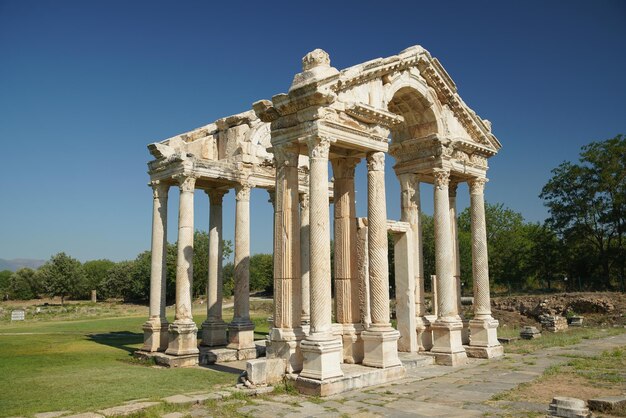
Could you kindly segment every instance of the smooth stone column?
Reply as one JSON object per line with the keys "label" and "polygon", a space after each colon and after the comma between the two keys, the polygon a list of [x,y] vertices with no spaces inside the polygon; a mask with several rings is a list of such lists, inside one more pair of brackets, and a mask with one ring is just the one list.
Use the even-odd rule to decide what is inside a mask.
{"label": "smooth stone column", "polygon": [[161,181],[153,181],[151,185],[153,192],[152,242],[151,247],[151,267],[149,319],[143,324],[144,340],[143,351],[153,352],[166,350],[168,345],[168,324],[165,311],[166,272],[167,240],[166,236],[167,226],[167,206],[169,185]]}
{"label": "smooth stone column", "polygon": [[274,224],[274,308],[273,327],[270,332],[270,344],[267,357],[274,358],[281,358],[285,360],[287,372],[296,372],[302,370],[302,357],[298,344],[304,336],[301,326],[301,317],[302,313],[301,304],[300,235],[301,225],[299,217],[298,168],[298,161],[299,155],[296,149],[288,148],[284,146],[274,146],[274,152],[276,167],[275,211]]}
{"label": "smooth stone column", "polygon": [[489,358],[501,356],[504,351],[497,338],[497,328],[499,323],[491,314],[487,240],[484,201],[484,189],[487,179],[483,178],[469,180],[470,194],[471,227],[472,237],[472,260],[474,303],[474,319],[470,320],[470,346],[467,353],[473,357]]}
{"label": "smooth stone column", "polygon": [[385,190],[385,154],[381,152],[374,152],[367,155],[368,177],[368,241],[370,292],[370,307],[372,324],[362,334],[364,345],[364,356],[363,365],[385,368],[401,365],[397,352],[398,331],[392,328],[390,320],[389,295],[388,245],[387,236],[387,220]]}
{"label": "smooth stone column", "polygon": [[309,193],[302,193],[300,196],[300,219],[301,223],[300,234],[300,253],[301,275],[301,306],[302,312],[301,317],[301,321],[305,333],[308,334],[309,330],[310,318],[310,262],[309,258],[310,254],[309,238],[310,232],[309,221]]}
{"label": "smooth stone column", "polygon": [[234,318],[228,326],[228,348],[238,350],[238,360],[256,358],[256,350],[254,340],[254,324],[250,321],[249,306],[249,277],[250,255],[250,197],[251,185],[246,183],[236,185],[235,241],[234,256]]}
{"label": "smooth stone column", "polygon": [[450,224],[452,236],[454,260],[454,274],[456,290],[457,311],[463,322],[462,338],[462,342],[464,345],[469,344],[469,322],[465,320],[462,310],[461,297],[462,288],[461,281],[461,275],[460,250],[458,233],[456,201],[458,184],[455,180],[449,184],[449,194],[450,216]]}
{"label": "smooth stone column", "polygon": [[359,158],[337,158],[331,160],[334,179],[334,244],[335,293],[336,309],[336,322],[340,324],[343,343],[343,358],[345,363],[360,363],[363,359],[363,344],[360,335],[363,330],[363,326],[360,322],[359,287],[356,259],[357,226],[356,222],[355,189],[354,179],[356,166],[359,162]]}
{"label": "smooth stone column", "polygon": [[310,333],[301,344],[301,350],[304,357],[303,369],[300,376],[320,380],[324,380],[344,375],[340,366],[342,358],[342,346],[341,339],[335,337],[332,333],[332,308],[330,258],[330,228],[328,192],[328,159],[330,144],[330,140],[326,138],[315,137],[308,140],[310,171],[310,290],[311,312]]}
{"label": "smooth stone column", "polygon": [[197,327],[193,320],[192,311],[193,255],[194,215],[194,191],[196,179],[192,176],[178,175],[180,193],[179,202],[179,219],[177,253],[176,284],[176,307],[175,320],[169,327],[170,338],[166,354],[177,356],[194,355],[186,365],[197,364],[199,351],[197,345]]}
{"label": "smooth stone column", "polygon": [[461,333],[463,326],[461,319],[458,314],[458,308],[456,296],[456,288],[454,276],[454,249],[450,221],[449,195],[448,190],[450,171],[441,169],[434,169],[434,210],[435,250],[438,303],[438,318],[432,326],[434,340],[431,352],[435,354],[436,364],[451,365],[464,364],[468,360],[462,344]]}
{"label": "smooth stone column", "polygon": [[226,324],[222,318],[223,285],[222,268],[223,235],[222,234],[222,207],[223,197],[229,190],[221,190],[211,189],[206,191],[210,201],[208,265],[207,300],[207,318],[202,325],[202,346],[223,346],[227,344]]}

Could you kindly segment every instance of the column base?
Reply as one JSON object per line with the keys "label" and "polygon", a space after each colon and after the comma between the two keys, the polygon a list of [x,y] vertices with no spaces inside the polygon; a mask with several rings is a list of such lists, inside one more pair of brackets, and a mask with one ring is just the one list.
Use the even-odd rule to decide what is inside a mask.
{"label": "column base", "polygon": [[142,327],[144,334],[144,343],[140,351],[149,352],[164,352],[168,347],[169,338],[168,331],[169,324],[166,320],[159,318],[151,318],[146,322],[144,323]]}
{"label": "column base", "polygon": [[227,325],[222,321],[204,321],[202,324],[202,330],[201,334],[202,338],[201,345],[211,347],[220,346],[224,346],[228,343],[227,336]]}
{"label": "column base", "polygon": [[168,347],[165,353],[174,356],[197,355],[199,352],[197,345],[197,325],[190,319],[185,319],[187,320],[175,321],[169,325],[169,342]]}
{"label": "column base", "polygon": [[341,324],[342,328],[342,335],[341,335],[343,347],[343,363],[354,364],[362,363],[364,358],[364,344],[361,335],[364,329],[362,324],[358,323],[352,324]]}
{"label": "column base", "polygon": [[471,358],[480,358],[487,359],[496,358],[500,357],[504,355],[504,349],[502,345],[495,346],[491,347],[482,347],[474,346],[468,345],[470,346],[464,346],[467,356]]}
{"label": "column base", "polygon": [[228,324],[228,341],[227,348],[241,350],[255,349],[254,336],[254,324],[250,322],[244,322],[240,323],[232,323]]}
{"label": "column base", "polygon": [[340,366],[342,355],[342,343],[340,339],[329,336],[329,340],[306,339],[301,342],[300,347],[304,359],[303,366],[300,376],[304,378],[308,378],[322,381],[328,379],[344,376]]}
{"label": "column base", "polygon": [[300,372],[303,368],[303,359],[300,344],[304,337],[304,332],[300,329],[290,329],[272,328],[269,335],[266,354],[267,358],[282,358],[285,362],[287,373],[295,373]]}
{"label": "column base", "polygon": [[474,319],[469,321],[469,326],[471,330],[471,336],[469,345],[473,347],[496,347],[501,346],[497,337],[497,329],[500,322],[490,316],[490,317]]}
{"label": "column base", "polygon": [[460,318],[438,318],[431,326],[433,333],[433,345],[431,352],[435,357],[436,364],[454,366],[465,364],[467,361],[467,355],[462,344],[462,335],[463,324]]}
{"label": "column base", "polygon": [[373,324],[369,329],[361,333],[364,345],[364,354],[363,365],[372,367],[385,368],[401,365],[397,350],[397,343],[400,336],[399,332],[389,326],[385,326],[381,327]]}

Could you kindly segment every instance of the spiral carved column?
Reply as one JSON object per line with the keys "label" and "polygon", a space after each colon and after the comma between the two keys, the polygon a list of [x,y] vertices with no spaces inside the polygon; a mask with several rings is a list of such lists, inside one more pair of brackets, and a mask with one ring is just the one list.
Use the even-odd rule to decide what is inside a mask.
{"label": "spiral carved column", "polygon": [[286,360],[288,372],[298,371],[302,369],[302,361],[297,342],[303,338],[303,333],[301,327],[301,319],[302,311],[301,306],[300,231],[298,181],[298,154],[297,149],[290,149],[284,146],[274,146],[274,152],[276,167],[275,211],[274,220],[274,325],[270,333],[270,344],[268,356],[273,357],[280,357]]}
{"label": "spiral carved column", "polygon": [[363,353],[360,335],[362,328],[360,321],[359,288],[356,260],[356,237],[357,233],[354,178],[356,165],[360,162],[358,158],[336,158],[331,160],[333,170],[334,182],[334,251],[336,318],[337,323],[341,324],[344,353],[344,363],[358,363],[362,361]]}
{"label": "spiral carved column", "polygon": [[310,226],[309,213],[309,193],[302,193],[300,196],[300,220],[301,224],[300,231],[300,252],[301,274],[301,306],[302,310],[301,319],[301,323],[307,327],[307,334],[310,321],[310,262],[309,258],[310,254],[309,241]]}
{"label": "spiral carved column", "polygon": [[466,360],[466,354],[462,345],[461,332],[463,325],[458,313],[458,309],[456,293],[456,286],[454,276],[454,249],[450,221],[449,192],[448,188],[450,171],[442,169],[434,169],[434,209],[435,249],[438,303],[438,318],[432,326],[434,343],[431,352],[436,353],[435,357],[438,364],[452,365],[463,364]]}
{"label": "spiral carved column", "polygon": [[465,345],[469,344],[469,330],[468,323],[463,316],[461,300],[462,293],[461,274],[460,251],[457,220],[457,211],[456,202],[458,182],[452,180],[449,185],[449,191],[450,227],[451,228],[454,258],[454,279],[456,290],[457,311],[463,323],[462,338],[462,343]]}
{"label": "spiral carved column", "polygon": [[222,272],[222,248],[223,244],[222,235],[222,208],[223,196],[229,191],[212,189],[206,191],[210,201],[208,265],[207,300],[207,318],[202,325],[202,346],[222,346],[227,344],[226,325],[222,318],[223,283]]}
{"label": "spiral carved column", "polygon": [[[169,327],[170,338],[166,354],[178,356],[198,354],[197,341],[197,329],[192,316],[192,303],[193,265],[194,201],[195,178],[187,175],[181,175],[176,178],[179,182],[180,195],[179,200],[179,216],[176,275],[176,305],[175,320]],[[197,355],[194,360],[197,364]]]}
{"label": "spiral carved column", "polygon": [[165,313],[166,267],[167,243],[166,235],[167,225],[167,206],[169,185],[160,181],[155,181],[150,184],[153,190],[153,207],[152,230],[151,258],[150,301],[149,320],[143,324],[144,340],[143,351],[153,352],[166,350],[168,343],[168,324]]}
{"label": "spiral carved column", "polygon": [[497,333],[498,321],[493,318],[491,314],[488,260],[488,253],[485,216],[484,201],[484,189],[487,179],[483,178],[478,178],[469,181],[470,191],[471,229],[472,235],[472,260],[474,303],[474,319],[470,321],[470,348],[468,352],[471,356],[486,358],[496,357],[503,354],[503,350],[497,339]]}
{"label": "spiral carved column", "polygon": [[385,154],[381,152],[373,152],[367,155],[368,177],[368,229],[370,293],[371,324],[367,331],[362,332],[365,353],[363,365],[385,368],[400,365],[400,361],[397,354],[397,341],[400,333],[391,327],[389,301],[389,281],[388,258],[387,223],[385,188]]}
{"label": "spiral carved column", "polygon": [[245,182],[236,185],[235,241],[234,256],[234,316],[232,321],[228,326],[228,348],[238,349],[238,359],[256,358],[256,351],[254,343],[254,324],[250,321],[249,308],[249,277],[250,255],[250,199],[251,185]]}
{"label": "spiral carved column", "polygon": [[329,206],[328,201],[328,159],[330,144],[330,140],[326,138],[314,137],[308,140],[310,171],[310,294],[311,309],[310,334],[302,341],[301,346],[304,362],[301,376],[321,380],[344,375],[340,367],[342,345],[341,340],[333,336],[331,326],[331,307],[332,301],[331,294]]}

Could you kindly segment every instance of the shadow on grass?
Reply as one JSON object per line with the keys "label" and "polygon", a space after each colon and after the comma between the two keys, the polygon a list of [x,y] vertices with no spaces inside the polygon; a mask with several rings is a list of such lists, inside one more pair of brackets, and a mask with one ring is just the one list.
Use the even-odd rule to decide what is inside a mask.
{"label": "shadow on grass", "polygon": [[143,333],[135,333],[128,331],[120,331],[118,332],[112,332],[86,335],[88,340],[104,345],[127,351],[131,356],[138,349],[132,345],[143,343]]}

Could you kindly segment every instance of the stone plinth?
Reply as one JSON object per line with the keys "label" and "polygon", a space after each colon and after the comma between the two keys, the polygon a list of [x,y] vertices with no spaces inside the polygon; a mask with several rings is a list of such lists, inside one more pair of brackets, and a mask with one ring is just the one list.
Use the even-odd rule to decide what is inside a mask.
{"label": "stone plinth", "polygon": [[301,342],[301,351],[304,358],[304,367],[299,377],[318,380],[322,381],[344,375],[339,364],[342,362],[342,343],[340,339],[333,339],[325,341],[320,341],[310,340],[307,338]]}
{"label": "stone plinth", "polygon": [[364,345],[364,356],[363,365],[367,366],[383,368],[394,367],[401,364],[398,355],[398,340],[401,334],[395,330],[390,331],[385,329],[377,332],[376,327],[372,327],[362,333],[362,337]]}
{"label": "stone plinth", "polygon": [[[469,336],[470,342],[465,348],[469,357],[486,358],[492,358],[501,356],[504,352],[503,348],[497,338],[497,329],[500,322],[490,317],[488,320],[469,320],[469,328],[471,332]],[[464,330],[469,329],[464,326]]]}
{"label": "stone plinth", "polygon": [[612,413],[617,413],[626,410],[626,396],[607,396],[609,397],[596,398],[588,400],[589,408],[594,411],[598,412],[611,414]]}
{"label": "stone plinth", "polygon": [[435,360],[437,364],[442,365],[455,366],[467,363],[467,355],[462,344],[461,334],[463,326],[460,320],[438,318],[431,326],[433,334],[433,345],[430,354],[435,356]]}
{"label": "stone plinth", "polygon": [[146,360],[152,359],[157,365],[174,368],[177,367],[186,367],[197,366],[199,359],[198,354],[178,355],[170,355],[160,352],[150,352],[139,350],[133,354],[135,358]]}
{"label": "stone plinth", "polygon": [[364,356],[364,345],[362,337],[362,333],[364,329],[362,324],[341,324],[341,335],[343,347],[343,362],[348,363],[362,363]]}
{"label": "stone plinth", "polygon": [[160,318],[151,318],[145,323],[142,326],[144,334],[144,344],[140,350],[150,352],[163,351],[167,348],[169,339],[168,329],[169,325],[165,320],[165,318]]}
{"label": "stone plinth", "polygon": [[554,397],[549,407],[548,415],[552,417],[567,417],[565,418],[591,417],[591,413],[589,411],[584,400],[568,397]]}
{"label": "stone plinth", "polygon": [[272,359],[259,359],[251,360],[246,363],[246,378],[254,385],[265,385],[277,383],[281,381],[285,375],[285,360],[281,358],[276,358]]}
{"label": "stone plinth", "polygon": [[556,315],[552,316],[546,315],[539,318],[542,325],[543,330],[551,332],[559,332],[567,330],[568,326],[566,318]]}
{"label": "stone plinth", "polygon": [[524,326],[520,332],[520,338],[525,339],[535,339],[541,337],[541,333],[536,327],[532,326]]}
{"label": "stone plinth", "polygon": [[178,322],[176,321],[169,325],[169,344],[165,353],[169,355],[176,356],[195,355],[197,365],[199,351],[197,347],[197,327],[194,322],[189,323],[184,321]]}

